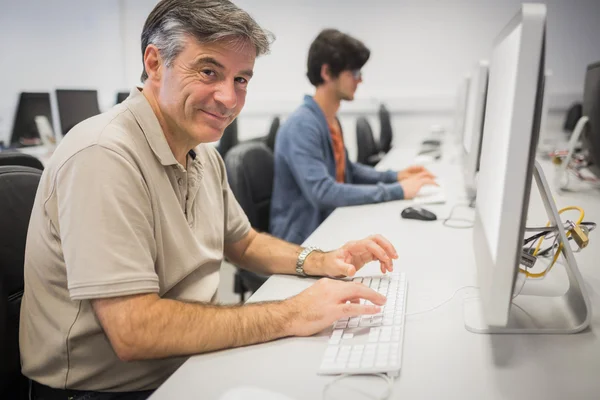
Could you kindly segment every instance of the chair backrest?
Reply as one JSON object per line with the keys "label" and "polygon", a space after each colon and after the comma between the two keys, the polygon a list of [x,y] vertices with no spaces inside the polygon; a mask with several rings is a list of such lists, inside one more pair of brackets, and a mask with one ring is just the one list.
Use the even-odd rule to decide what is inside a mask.
{"label": "chair backrest", "polygon": [[272,122],[266,139],[266,144],[269,149],[274,152],[275,148],[276,136],[279,129],[280,123],[280,119],[279,117],[275,117]]}
{"label": "chair backrest", "polygon": [[27,380],[21,373],[18,336],[21,299],[24,288],[24,261],[27,233],[31,212],[42,171],[33,168],[21,166],[0,166],[0,228],[0,283],[1,287],[0,312],[0,345],[4,350],[0,359],[0,398],[21,399],[27,398]]}
{"label": "chair backrest", "polygon": [[577,123],[583,114],[583,107],[581,103],[573,103],[569,108],[567,112],[563,126],[563,129],[565,132],[572,133]]}
{"label": "chair backrest", "polygon": [[218,150],[221,155],[224,160],[226,155],[226,154],[235,146],[239,143],[238,136],[238,128],[237,117],[225,130],[219,142],[218,146]]}
{"label": "chair backrest", "polygon": [[245,142],[239,144],[229,151],[225,159],[227,174],[230,186],[237,200],[248,217],[251,225],[258,231],[269,232],[269,217],[271,200],[273,188],[274,164],[273,152],[264,144],[257,142]]}
{"label": "chair backrest", "polygon": [[379,150],[385,153],[389,152],[392,146],[393,135],[390,114],[385,105],[381,104],[380,108],[378,113],[380,122],[380,127]]}
{"label": "chair backrest", "polygon": [[0,154],[0,166],[23,166],[35,168],[41,170],[45,169],[42,162],[34,156],[16,151],[2,151]]}
{"label": "chair backrest", "polygon": [[373,133],[370,125],[366,117],[358,117],[356,125],[357,145],[358,151],[357,158],[357,162],[368,165],[368,159],[379,152],[377,145],[374,139]]}

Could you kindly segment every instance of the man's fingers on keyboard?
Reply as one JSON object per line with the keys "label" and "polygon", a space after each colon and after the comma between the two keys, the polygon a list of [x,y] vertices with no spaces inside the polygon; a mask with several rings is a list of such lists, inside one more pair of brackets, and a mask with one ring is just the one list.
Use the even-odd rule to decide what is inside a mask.
{"label": "man's fingers on keyboard", "polygon": [[391,268],[392,264],[392,260],[391,259],[383,248],[377,243],[373,240],[367,243],[367,248],[373,256],[388,268]]}
{"label": "man's fingers on keyboard", "polygon": [[373,290],[363,284],[358,283],[354,283],[347,286],[346,299],[350,300],[355,299],[364,299],[368,300],[373,303],[379,305],[384,305],[386,301],[386,297],[382,295]]}
{"label": "man's fingers on keyboard", "polygon": [[395,248],[391,242],[381,235],[376,234],[376,235],[371,236],[371,239],[381,247],[385,250],[389,257],[394,258],[394,259],[399,257]]}
{"label": "man's fingers on keyboard", "polygon": [[350,317],[362,315],[367,314],[376,314],[381,311],[381,307],[374,305],[364,305],[351,303],[347,303],[342,305],[342,312],[344,317]]}

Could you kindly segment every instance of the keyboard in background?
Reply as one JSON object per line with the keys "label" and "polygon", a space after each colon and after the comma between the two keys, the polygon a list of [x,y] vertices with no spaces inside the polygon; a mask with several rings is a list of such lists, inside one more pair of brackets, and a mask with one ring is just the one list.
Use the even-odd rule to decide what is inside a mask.
{"label": "keyboard in background", "polygon": [[428,185],[424,185],[419,191],[413,200],[418,204],[444,204],[446,201],[446,195],[445,190],[442,186]]}
{"label": "keyboard in background", "polygon": [[[405,319],[405,308],[407,293],[407,281],[404,273],[394,272],[392,274],[370,277],[357,277],[352,281],[361,282],[387,297],[387,301],[379,314],[340,319],[335,324],[322,360],[318,373],[322,375],[337,374],[362,374],[387,373],[392,376],[398,376],[401,366]],[[366,300],[361,300],[362,305]]]}

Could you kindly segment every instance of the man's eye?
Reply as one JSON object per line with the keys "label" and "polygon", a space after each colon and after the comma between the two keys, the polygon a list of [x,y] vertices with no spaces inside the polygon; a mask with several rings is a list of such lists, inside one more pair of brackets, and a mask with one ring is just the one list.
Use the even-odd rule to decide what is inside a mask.
{"label": "man's eye", "polygon": [[205,69],[201,71],[204,75],[209,76],[214,76],[216,75],[215,71],[209,69]]}
{"label": "man's eye", "polygon": [[243,84],[247,84],[248,83],[247,79],[246,79],[242,77],[235,78],[236,82]]}

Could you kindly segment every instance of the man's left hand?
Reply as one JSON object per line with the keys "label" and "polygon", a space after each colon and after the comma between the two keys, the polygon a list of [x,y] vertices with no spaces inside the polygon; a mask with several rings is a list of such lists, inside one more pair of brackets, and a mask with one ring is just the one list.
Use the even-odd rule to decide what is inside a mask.
{"label": "man's left hand", "polygon": [[393,259],[397,259],[398,255],[393,245],[381,235],[374,235],[361,240],[349,242],[336,250],[320,254],[312,260],[318,264],[319,275],[339,278],[340,277],[352,276],[366,264],[372,261],[378,260],[380,264],[381,273],[393,272]]}

